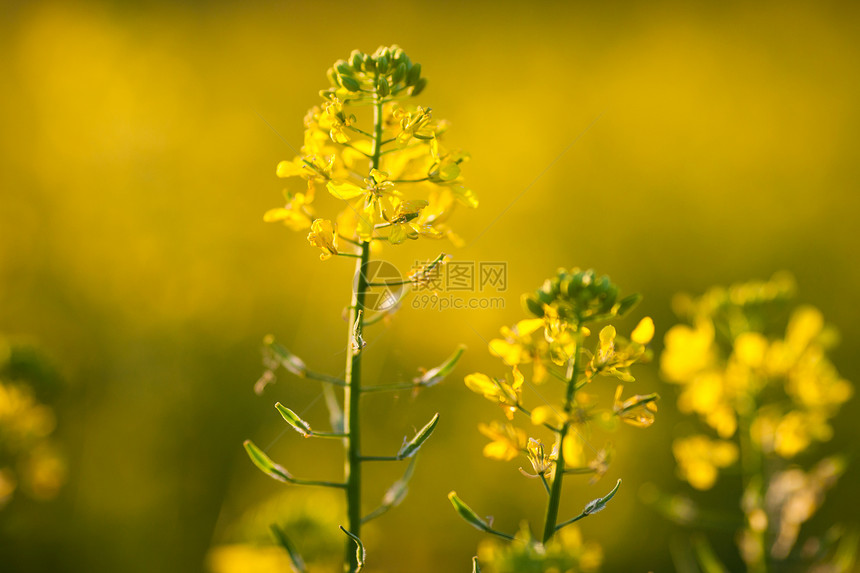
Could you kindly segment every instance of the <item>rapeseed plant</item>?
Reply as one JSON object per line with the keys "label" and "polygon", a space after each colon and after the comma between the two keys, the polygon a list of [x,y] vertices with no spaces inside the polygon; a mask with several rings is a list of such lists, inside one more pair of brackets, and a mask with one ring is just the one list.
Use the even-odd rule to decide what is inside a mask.
{"label": "rapeseed plant", "polygon": [[[665,337],[665,348],[660,361],[664,379],[679,386],[678,407],[681,412],[699,418],[708,431],[677,438],[672,445],[679,476],[697,490],[710,490],[725,472],[730,479],[740,476],[742,495],[737,508],[744,515],[736,537],[740,555],[749,572],[784,570],[842,572],[852,570],[859,534],[834,527],[824,538],[810,538],[801,544],[801,526],[811,518],[824,501],[825,494],[845,471],[846,459],[840,453],[819,458],[815,451],[834,436],[830,421],[853,393],[853,386],[841,377],[827,355],[838,340],[835,330],[826,324],[820,310],[810,306],[793,307],[784,319],[795,290],[793,278],[780,273],[768,281],[713,288],[700,297],[679,296],[675,302],[676,312],[688,322],[670,328]],[[690,525],[705,511],[692,504],[681,505],[665,499],[659,506],[672,518]],[[700,566],[724,568],[704,537],[693,538]]]}
{"label": "rapeseed plant", "polygon": [[[519,469],[524,476],[538,480],[546,491],[547,503],[540,535],[535,537],[526,523],[515,536],[495,529],[452,492],[448,496],[458,513],[472,525],[511,543],[502,544],[492,541],[482,544],[472,567],[476,572],[483,566],[493,573],[595,571],[603,560],[599,545],[584,542],[573,523],[603,510],[620,488],[620,478],[609,493],[586,504],[580,514],[559,523],[559,511],[565,475],[590,475],[593,484],[608,471],[612,450],[609,444],[588,457],[592,426],[613,430],[622,422],[640,428],[650,426],[655,420],[657,393],[626,396],[625,385],[636,382],[629,368],[650,358],[649,344],[654,334],[653,320],[644,317],[627,337],[621,337],[610,322],[627,314],[640,300],[639,294],[620,298],[618,287],[606,276],[598,276],[591,270],[561,270],[535,292],[524,297],[524,306],[532,316],[502,330],[502,338],[489,341],[489,352],[502,360],[509,372],[502,378],[475,372],[465,377],[466,387],[501,407],[504,420],[479,425],[479,430],[491,440],[483,450],[485,457],[507,461],[523,456],[532,470]],[[556,384],[561,400],[529,407],[522,398],[525,384]],[[589,394],[606,378],[614,379],[616,387],[612,404],[602,405],[596,395]],[[528,430],[513,424],[516,417],[530,421]],[[546,444],[536,433],[548,431],[551,438]]]}
{"label": "rapeseed plant", "polygon": [[[348,308],[348,337],[346,365],[343,378],[317,372],[269,336],[265,341],[266,370],[256,387],[258,394],[275,379],[275,371],[281,367],[299,377],[321,380],[330,414],[330,430],[319,432],[292,410],[278,403],[276,407],[288,424],[304,437],[342,440],[346,451],[343,481],[297,479],[250,441],[244,443],[251,460],[270,477],[287,483],[343,489],[347,508],[345,571],[355,573],[364,565],[364,548],[360,538],[362,524],[383,514],[403,500],[412,474],[415,454],[435,429],[438,413],[392,456],[368,456],[361,447],[360,397],[369,392],[416,390],[437,384],[452,370],[463,352],[462,346],[439,367],[421,371],[411,384],[365,385],[362,379],[362,352],[366,345],[364,329],[391,314],[399,305],[399,297],[391,298],[389,289],[418,282],[448,259],[443,253],[405,279],[374,281],[371,254],[378,255],[385,244],[394,246],[420,238],[460,240],[448,223],[457,206],[477,207],[476,195],[462,183],[461,167],[469,155],[448,148],[441,142],[448,124],[433,117],[431,109],[407,103],[421,93],[427,84],[418,63],[413,63],[400,47],[381,47],[371,55],[354,50],[347,60],[338,60],[328,72],[331,87],[320,92],[323,102],[306,113],[304,143],[297,157],[278,163],[277,176],[305,181],[302,191],[286,191],[286,205],[265,212],[264,221],[281,222],[294,231],[308,231],[307,241],[320,251],[321,261],[344,257],[356,259],[354,283]],[[403,478],[393,484],[376,510],[361,514],[363,462],[411,460]],[[289,552],[295,570],[305,571],[305,565],[282,528],[273,523],[273,533],[280,544]],[[340,212],[327,215],[318,214],[315,198],[324,191],[340,201]],[[343,389],[339,398],[334,388]],[[368,109],[373,117],[363,117]]]}

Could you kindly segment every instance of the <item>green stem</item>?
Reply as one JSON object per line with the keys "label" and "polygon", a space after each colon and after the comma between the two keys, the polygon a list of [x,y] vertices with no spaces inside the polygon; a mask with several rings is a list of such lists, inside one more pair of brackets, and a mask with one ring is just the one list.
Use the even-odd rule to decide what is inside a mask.
{"label": "green stem", "polygon": [[[558,451],[546,512],[542,543],[548,542],[556,532],[563,480],[565,472],[564,447],[564,441],[571,422],[566,421],[557,432]],[[565,414],[570,414],[572,409],[576,386],[576,382],[580,372],[581,336],[578,332],[576,335],[573,361],[568,370],[566,399],[564,406]]]}
{"label": "green stem", "polygon": [[[346,366],[344,398],[344,424],[348,436],[344,474],[346,485],[347,517],[350,532],[358,538],[361,534],[362,517],[361,512],[361,468],[360,397],[362,392],[361,381],[361,351],[352,343],[353,332],[362,332],[365,307],[365,295],[368,288],[368,280],[364,272],[370,259],[370,242],[360,241],[361,254],[356,263],[356,273],[357,279],[352,296],[348,326],[347,361]],[[380,164],[381,146],[383,131],[382,100],[377,94],[374,101],[374,123],[373,148],[371,157],[372,169],[378,169]],[[360,568],[353,543],[350,538],[345,545],[345,572],[354,573]]]}
{"label": "green stem", "polygon": [[587,513],[583,512],[577,516],[566,521],[560,524],[556,527],[556,531],[561,529],[565,527],[582,519],[588,515]]}
{"label": "green stem", "polygon": [[[762,503],[764,496],[764,487],[765,479],[762,461],[762,453],[755,445],[751,437],[751,424],[750,415],[742,412],[738,418],[741,465],[744,497],[751,497],[755,506],[752,510],[763,510]],[[768,573],[767,527],[764,531],[752,530],[748,519],[746,525],[752,535],[760,554],[759,560],[747,563],[749,573]],[[755,411],[754,405],[749,411]]]}

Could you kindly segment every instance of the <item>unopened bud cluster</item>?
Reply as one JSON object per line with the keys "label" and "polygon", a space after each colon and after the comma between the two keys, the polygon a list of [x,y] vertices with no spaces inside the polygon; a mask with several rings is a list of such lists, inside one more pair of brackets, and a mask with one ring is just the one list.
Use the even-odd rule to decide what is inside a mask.
{"label": "unopened bud cluster", "polygon": [[526,310],[541,319],[547,315],[549,306],[560,319],[574,324],[607,319],[624,314],[639,302],[642,296],[635,294],[618,300],[619,288],[605,275],[598,277],[592,269],[584,271],[576,268],[571,270],[559,269],[556,275],[546,280],[541,287],[532,294],[524,296],[523,301]]}
{"label": "unopened bud cluster", "polygon": [[380,47],[371,55],[353,49],[348,60],[339,60],[326,72],[333,88],[322,92],[323,97],[335,94],[342,89],[352,93],[362,92],[377,93],[382,97],[393,95],[418,95],[426,86],[427,80],[421,76],[421,64],[412,63],[410,59],[398,45],[387,47]]}

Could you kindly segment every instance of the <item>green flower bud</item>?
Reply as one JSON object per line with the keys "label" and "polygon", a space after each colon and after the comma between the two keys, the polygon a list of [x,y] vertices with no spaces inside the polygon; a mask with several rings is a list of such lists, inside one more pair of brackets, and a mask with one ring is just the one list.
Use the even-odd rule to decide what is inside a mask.
{"label": "green flower bud", "polygon": [[544,316],[544,312],[543,305],[532,295],[524,295],[522,299],[523,306],[525,307],[526,311],[530,313],[539,318],[541,318]]}
{"label": "green flower bud", "polygon": [[425,88],[427,84],[427,80],[424,78],[420,78],[413,87],[411,94],[412,96],[416,96],[420,94]]}
{"label": "green flower bud", "polygon": [[390,87],[388,82],[384,76],[379,76],[377,82],[376,88],[378,93],[381,97],[386,97],[390,92]]}
{"label": "green flower bud", "polygon": [[389,59],[387,55],[381,55],[376,58],[377,73],[382,74],[387,74],[389,67]]}
{"label": "green flower bud", "polygon": [[622,317],[635,307],[642,299],[642,295],[637,293],[628,296],[624,298],[617,304],[616,313],[619,317]]}
{"label": "green flower bud", "polygon": [[421,69],[421,63],[416,63],[409,69],[406,78],[406,82],[407,86],[414,86],[418,81],[420,77]]}
{"label": "green flower bud", "polygon": [[331,83],[331,84],[336,86],[339,85],[337,74],[333,68],[329,68],[326,73],[327,73],[327,77]]}
{"label": "green flower bud", "polygon": [[350,64],[354,70],[358,70],[362,69],[362,65],[365,57],[359,50],[352,50],[350,57]]}
{"label": "green flower bud", "polygon": [[405,63],[399,63],[392,73],[391,79],[393,84],[397,84],[401,82],[406,75],[407,71]]}
{"label": "green flower bud", "polygon": [[349,63],[344,60],[339,60],[334,64],[334,68],[339,74],[344,75],[352,75],[354,71],[349,64]]}
{"label": "green flower bud", "polygon": [[366,72],[374,72],[376,69],[376,63],[372,56],[364,55],[362,63],[362,69]]}
{"label": "green flower bud", "polygon": [[347,75],[338,75],[338,82],[346,89],[352,92],[356,92],[360,90],[360,85],[358,81],[354,78]]}

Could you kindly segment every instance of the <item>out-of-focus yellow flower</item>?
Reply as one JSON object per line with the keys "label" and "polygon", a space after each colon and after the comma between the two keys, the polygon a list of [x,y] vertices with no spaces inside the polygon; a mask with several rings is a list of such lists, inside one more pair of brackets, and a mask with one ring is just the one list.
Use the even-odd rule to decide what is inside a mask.
{"label": "out-of-focus yellow flower", "polygon": [[603,560],[603,551],[599,544],[589,541],[584,541],[580,530],[576,525],[563,528],[547,544],[542,544],[533,538],[525,523],[513,543],[505,543],[492,539],[484,540],[478,547],[478,558],[482,571],[489,573],[521,573],[525,571],[539,573],[593,573],[599,570]]}
{"label": "out-of-focus yellow flower", "polygon": [[737,428],[737,415],[729,400],[723,380],[723,376],[718,371],[708,371],[699,374],[691,379],[684,387],[678,399],[679,410],[684,413],[698,413],[708,425],[715,429],[721,437],[726,438],[733,436]]}
{"label": "out-of-focus yellow flower", "polygon": [[66,465],[54,448],[43,443],[29,452],[25,463],[22,468],[22,484],[33,498],[44,500],[53,499],[58,493],[66,478]]}
{"label": "out-of-focus yellow flower", "polygon": [[36,399],[30,387],[22,383],[6,383],[0,380],[0,448],[6,456],[3,461],[9,467],[0,467],[0,508],[6,503],[18,488],[33,498],[44,500],[55,497],[66,478],[65,463],[50,440],[50,435],[56,426],[56,418],[52,409]]}
{"label": "out-of-focus yellow flower", "polygon": [[524,431],[509,424],[501,424],[493,420],[490,424],[479,424],[478,428],[481,433],[492,440],[483,448],[483,455],[488,458],[506,461],[510,461],[525,450],[527,437]]}
{"label": "out-of-focus yellow flower", "polygon": [[522,319],[512,328],[502,327],[501,332],[504,338],[491,340],[488,345],[490,353],[501,358],[506,365],[513,366],[531,363],[533,367],[532,382],[541,383],[546,379],[547,371],[545,363],[549,345],[543,336],[544,319]]}
{"label": "out-of-focus yellow flower", "polygon": [[257,546],[249,544],[234,544],[215,547],[208,554],[208,566],[212,573],[279,573],[293,569],[287,554],[282,548],[274,546]]}
{"label": "out-of-focus yellow flower", "polygon": [[587,465],[585,450],[585,438],[577,427],[573,426],[569,428],[562,445],[564,456],[565,464],[570,467],[583,467]]}
{"label": "out-of-focus yellow flower", "polygon": [[696,435],[677,439],[673,442],[673,453],[677,463],[680,477],[697,489],[702,490],[710,489],[716,481],[718,473],[718,468],[724,468],[736,463],[738,456],[738,448],[734,443],[723,440],[712,440],[703,435]]}
{"label": "out-of-focus yellow flower", "polygon": [[547,404],[534,407],[531,412],[531,420],[534,425],[539,425],[548,424],[555,427],[560,427],[568,418],[568,417],[560,413],[563,408],[560,406],[554,406]]}
{"label": "out-of-focus yellow flower", "polygon": [[832,436],[833,431],[825,415],[819,412],[809,412],[793,410],[782,415],[775,408],[763,409],[751,425],[751,435],[753,439],[765,453],[775,453],[784,458],[791,458],[809,447],[813,441],[828,441]]}
{"label": "out-of-focus yellow flower", "polygon": [[653,338],[655,331],[653,320],[649,317],[644,317],[637,325],[631,335],[631,340],[636,343],[644,346],[648,344]]}
{"label": "out-of-focus yellow flower", "polygon": [[707,321],[698,321],[694,328],[684,325],[677,325],[671,328],[665,335],[665,348],[661,356],[661,370],[666,379],[671,382],[684,384],[701,372],[713,368],[716,363],[716,350],[714,346],[714,333],[713,326]]}
{"label": "out-of-focus yellow flower", "polygon": [[320,256],[320,260],[326,260],[333,256],[338,254],[337,245],[337,230],[336,225],[333,225],[331,221],[322,219],[315,219],[311,226],[311,231],[308,235],[308,240],[312,246],[318,247],[323,251]]}
{"label": "out-of-focus yellow flower", "polygon": [[310,205],[312,198],[302,193],[297,193],[290,198],[285,207],[271,209],[264,214],[264,222],[271,222],[282,221],[286,226],[295,231],[299,231],[309,228],[312,224],[314,212]]}
{"label": "out-of-focus yellow flower", "polygon": [[0,468],[0,509],[8,503],[17,486],[17,481],[13,472],[10,468]]}
{"label": "out-of-focus yellow flower", "polygon": [[56,422],[55,416],[51,408],[38,402],[28,386],[17,384],[7,384],[0,381],[0,436],[7,443],[6,447],[15,450],[31,447],[29,445],[47,436],[53,432]]}

